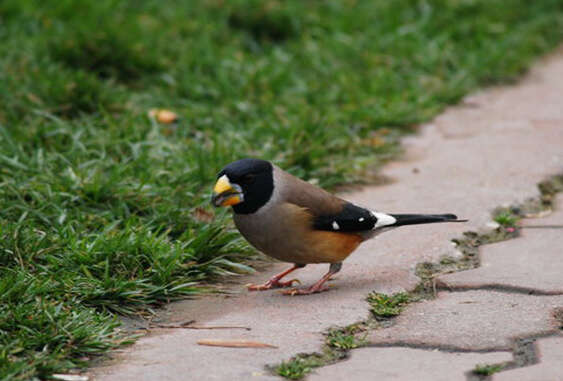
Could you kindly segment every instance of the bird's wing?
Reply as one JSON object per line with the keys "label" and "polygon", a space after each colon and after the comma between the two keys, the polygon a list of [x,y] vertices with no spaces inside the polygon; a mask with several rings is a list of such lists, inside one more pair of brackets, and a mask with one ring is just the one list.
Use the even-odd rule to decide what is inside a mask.
{"label": "bird's wing", "polygon": [[377,218],[368,210],[347,202],[343,206],[340,212],[336,213],[315,215],[313,221],[313,227],[317,230],[348,232],[362,232],[372,230],[377,222]]}
{"label": "bird's wing", "polygon": [[306,209],[312,216],[313,229],[318,230],[336,232],[361,232],[373,229],[378,220],[376,216],[368,210],[341,199],[324,190],[290,175],[286,174],[286,181],[291,182],[290,191],[287,195],[286,201],[290,203]]}

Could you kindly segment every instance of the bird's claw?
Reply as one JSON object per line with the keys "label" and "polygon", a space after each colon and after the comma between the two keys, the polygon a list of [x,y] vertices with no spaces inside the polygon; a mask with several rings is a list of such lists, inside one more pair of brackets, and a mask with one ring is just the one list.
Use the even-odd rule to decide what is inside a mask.
{"label": "bird's claw", "polygon": [[325,286],[326,287],[320,287],[300,288],[302,289],[295,288],[288,290],[284,290],[283,289],[282,294],[291,296],[302,295],[309,295],[311,294],[324,292],[329,290],[329,287]]}
{"label": "bird's claw", "polygon": [[281,288],[290,287],[292,286],[294,282],[298,284],[302,284],[301,283],[298,279],[290,279],[292,280],[282,282],[278,280],[270,280],[267,282],[263,284],[258,285],[252,284],[247,284],[246,286],[249,291],[262,291],[271,289],[276,288]]}
{"label": "bird's claw", "polygon": [[261,291],[266,290],[271,288],[272,287],[268,285],[268,283],[258,285],[250,283],[248,284],[246,284],[247,290],[250,291]]}

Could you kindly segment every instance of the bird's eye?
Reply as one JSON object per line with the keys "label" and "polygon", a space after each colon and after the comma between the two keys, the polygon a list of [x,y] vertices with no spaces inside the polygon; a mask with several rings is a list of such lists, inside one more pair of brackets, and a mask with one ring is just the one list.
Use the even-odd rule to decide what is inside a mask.
{"label": "bird's eye", "polygon": [[254,174],[247,174],[243,176],[241,180],[244,184],[250,184],[254,182],[256,177],[256,175]]}

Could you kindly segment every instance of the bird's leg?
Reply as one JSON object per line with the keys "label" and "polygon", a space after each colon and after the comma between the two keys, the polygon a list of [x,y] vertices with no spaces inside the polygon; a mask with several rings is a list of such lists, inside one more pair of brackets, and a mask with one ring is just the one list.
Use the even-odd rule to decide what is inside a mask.
{"label": "bird's leg", "polygon": [[291,287],[294,282],[300,283],[297,279],[292,279],[288,281],[284,282],[280,281],[283,277],[297,269],[305,267],[305,264],[294,264],[292,267],[274,276],[268,281],[265,283],[260,285],[248,284],[246,288],[250,291],[260,291],[275,288]]}
{"label": "bird's leg", "polygon": [[318,281],[309,288],[295,289],[287,290],[282,293],[289,295],[307,295],[315,293],[319,293],[328,290],[329,288],[325,286],[323,287],[324,283],[330,279],[332,275],[336,274],[341,270],[342,264],[341,262],[337,263],[331,263],[328,273],[326,274]]}

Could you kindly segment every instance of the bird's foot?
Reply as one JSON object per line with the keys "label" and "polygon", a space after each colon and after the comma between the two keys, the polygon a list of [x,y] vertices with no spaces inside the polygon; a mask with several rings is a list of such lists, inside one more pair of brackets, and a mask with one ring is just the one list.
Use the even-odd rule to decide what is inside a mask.
{"label": "bird's foot", "polygon": [[281,288],[290,287],[294,284],[292,283],[296,283],[300,284],[300,281],[297,279],[292,279],[288,281],[283,281],[283,282],[277,279],[272,279],[267,282],[266,283],[257,285],[253,284],[248,284],[246,285],[248,290],[251,291],[262,291],[271,289],[276,288]]}
{"label": "bird's foot", "polygon": [[311,294],[324,292],[329,290],[329,286],[318,286],[314,285],[308,288],[299,288],[301,289],[295,288],[291,289],[282,291],[283,294],[286,295],[294,296],[299,295],[309,295]]}

